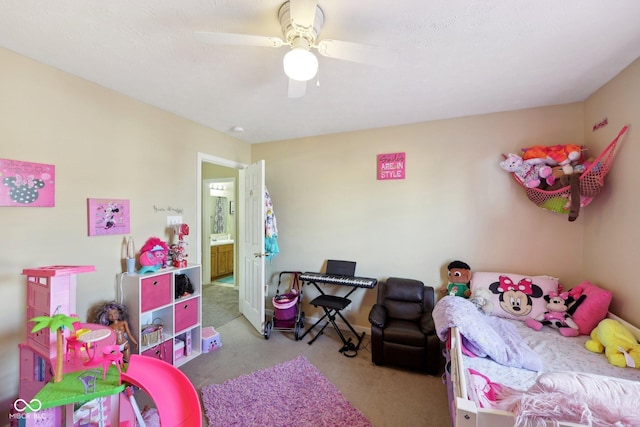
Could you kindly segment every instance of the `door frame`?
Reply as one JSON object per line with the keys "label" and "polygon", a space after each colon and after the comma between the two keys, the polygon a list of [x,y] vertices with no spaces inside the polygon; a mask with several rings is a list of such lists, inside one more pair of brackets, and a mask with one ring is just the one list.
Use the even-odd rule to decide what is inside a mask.
{"label": "door frame", "polygon": [[[202,265],[204,245],[202,223],[203,225],[203,201],[205,189],[203,185],[202,170],[202,163],[208,163],[239,170],[244,169],[249,165],[207,154],[199,152],[197,154],[197,187],[196,218],[196,244],[197,248],[196,255],[196,263]],[[236,233],[236,240],[237,246],[234,250],[234,263],[236,258],[235,254],[239,253],[241,243],[238,238],[238,234],[241,232],[243,224],[238,223]],[[240,275],[235,275],[236,285],[239,288],[241,279]],[[238,187],[237,190],[238,198],[240,198],[243,190]],[[236,202],[236,209],[240,209],[240,204]],[[238,216],[240,222],[242,217]]]}

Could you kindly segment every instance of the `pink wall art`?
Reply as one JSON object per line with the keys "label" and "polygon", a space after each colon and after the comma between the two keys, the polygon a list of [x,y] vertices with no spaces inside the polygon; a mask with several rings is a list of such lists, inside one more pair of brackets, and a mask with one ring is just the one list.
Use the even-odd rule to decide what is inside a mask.
{"label": "pink wall art", "polygon": [[128,234],[130,231],[130,211],[129,200],[117,199],[105,199],[87,198],[88,212],[88,232],[89,236],[111,235],[118,234]]}
{"label": "pink wall art", "polygon": [[399,152],[395,153],[377,154],[377,180],[384,180],[405,179],[406,163],[405,165],[406,155],[404,152]]}
{"label": "pink wall art", "polygon": [[0,206],[55,207],[55,166],[52,165],[0,158],[0,179],[2,184],[0,187]]}

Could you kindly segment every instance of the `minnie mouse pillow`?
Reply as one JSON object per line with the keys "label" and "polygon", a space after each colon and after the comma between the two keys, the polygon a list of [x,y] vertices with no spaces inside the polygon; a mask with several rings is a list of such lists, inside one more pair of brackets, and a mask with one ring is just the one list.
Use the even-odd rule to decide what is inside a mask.
{"label": "minnie mouse pillow", "polygon": [[474,272],[472,276],[470,286],[473,293],[475,289],[482,288],[488,289],[491,294],[492,310],[491,314],[500,317],[524,321],[528,318],[536,318],[546,311],[546,302],[543,297],[551,292],[558,292],[558,279],[550,276],[527,276],[519,274],[491,272]]}

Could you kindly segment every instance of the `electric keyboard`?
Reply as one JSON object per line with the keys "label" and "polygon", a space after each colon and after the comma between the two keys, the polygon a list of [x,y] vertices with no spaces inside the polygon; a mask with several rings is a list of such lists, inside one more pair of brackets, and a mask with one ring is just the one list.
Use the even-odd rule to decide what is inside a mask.
{"label": "electric keyboard", "polygon": [[374,288],[377,283],[377,279],[351,276],[330,275],[319,273],[306,272],[299,275],[299,279],[307,282],[324,283],[349,286],[367,288]]}

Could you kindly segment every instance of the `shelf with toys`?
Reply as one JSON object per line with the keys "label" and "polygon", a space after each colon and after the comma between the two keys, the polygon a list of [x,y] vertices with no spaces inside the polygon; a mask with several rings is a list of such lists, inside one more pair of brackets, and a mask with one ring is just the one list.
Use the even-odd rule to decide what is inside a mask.
{"label": "shelf with toys", "polygon": [[180,366],[198,356],[201,352],[198,344],[201,342],[201,266],[196,264],[180,268],[172,267],[164,268],[152,273],[140,274],[128,274],[123,277],[123,301],[129,311],[129,324],[134,335],[138,337],[138,349],[132,349],[132,353],[158,358],[176,366]]}

